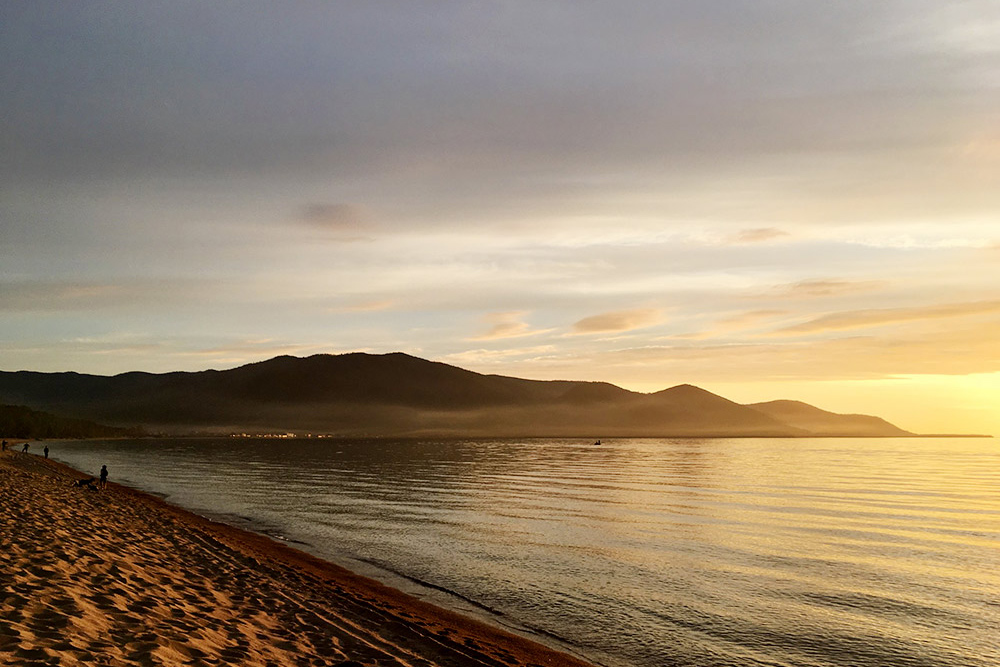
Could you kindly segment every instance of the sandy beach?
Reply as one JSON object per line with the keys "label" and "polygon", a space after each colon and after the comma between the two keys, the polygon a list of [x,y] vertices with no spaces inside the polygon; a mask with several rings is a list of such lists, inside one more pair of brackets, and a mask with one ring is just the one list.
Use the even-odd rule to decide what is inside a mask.
{"label": "sandy beach", "polygon": [[257,534],[216,523],[129,488],[112,483],[103,492],[72,487],[72,482],[85,475],[39,455],[8,451],[0,456],[0,665],[225,665],[276,666],[280,665],[541,666],[582,667],[588,663],[501,630],[432,605]]}

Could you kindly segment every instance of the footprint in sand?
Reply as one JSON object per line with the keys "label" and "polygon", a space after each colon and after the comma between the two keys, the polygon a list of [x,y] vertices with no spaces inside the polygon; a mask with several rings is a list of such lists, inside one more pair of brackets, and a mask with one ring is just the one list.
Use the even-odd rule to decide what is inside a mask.
{"label": "footprint in sand", "polygon": [[12,648],[20,643],[20,633],[13,627],[12,623],[6,620],[0,620],[0,651],[7,650]]}
{"label": "footprint in sand", "polygon": [[61,639],[64,633],[65,628],[69,625],[70,618],[59,611],[43,608],[26,617],[24,625],[39,639],[54,641]]}

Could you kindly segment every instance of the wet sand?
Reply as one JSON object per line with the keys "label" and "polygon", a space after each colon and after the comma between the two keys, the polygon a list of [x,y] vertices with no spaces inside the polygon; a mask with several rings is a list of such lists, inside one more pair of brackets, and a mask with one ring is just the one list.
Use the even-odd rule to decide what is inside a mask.
{"label": "wet sand", "polygon": [[85,476],[52,460],[8,450],[0,456],[0,665],[230,665],[265,666],[304,665],[552,667],[585,667],[588,663],[504,631],[435,606],[267,538],[205,519],[144,493],[112,483],[102,492],[71,487],[73,481]]}

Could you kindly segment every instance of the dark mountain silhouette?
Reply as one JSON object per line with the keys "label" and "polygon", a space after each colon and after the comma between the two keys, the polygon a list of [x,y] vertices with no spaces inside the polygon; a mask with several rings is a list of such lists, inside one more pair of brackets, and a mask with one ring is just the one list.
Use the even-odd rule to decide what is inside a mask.
{"label": "dark mountain silhouette", "polygon": [[0,436],[7,438],[47,439],[54,438],[84,438],[132,436],[142,435],[141,431],[135,429],[115,428],[80,419],[68,419],[45,412],[30,409],[24,406],[0,405]]}
{"label": "dark mountain silhouette", "polygon": [[825,411],[800,401],[786,400],[775,401],[753,404],[748,406],[771,418],[810,432],[817,436],[906,436],[911,434],[878,417],[853,414],[839,414]]}
{"label": "dark mountain silhouette", "polygon": [[[378,355],[357,353],[303,358],[283,356],[229,370],[157,374],[133,372],[110,377],[70,373],[0,372],[0,402],[16,403],[78,419],[88,419],[121,426],[140,426],[161,431],[234,430],[310,431],[348,435],[577,436],[588,437],[631,436],[801,436],[813,434],[804,420],[788,421],[757,407],[743,406],[694,386],[682,385],[651,394],[639,394],[602,382],[540,381],[478,373],[400,353]],[[882,421],[872,417],[873,432],[860,430],[856,435],[885,435]]]}

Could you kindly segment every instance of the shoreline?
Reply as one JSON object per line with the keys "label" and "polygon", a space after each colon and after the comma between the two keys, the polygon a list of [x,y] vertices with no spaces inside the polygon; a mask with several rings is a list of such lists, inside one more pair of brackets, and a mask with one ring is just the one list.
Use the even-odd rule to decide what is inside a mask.
{"label": "shoreline", "polygon": [[174,505],[154,495],[112,482],[105,491],[93,492],[71,487],[71,481],[88,476],[58,461],[8,450],[0,456],[0,532],[8,536],[0,553],[0,578],[5,584],[0,610],[0,662],[49,662],[58,658],[58,664],[153,665],[159,664],[326,665],[352,664],[413,666],[450,665],[586,667],[592,663],[514,633],[423,600],[264,535],[216,521]]}

